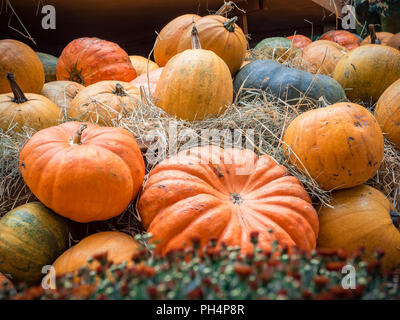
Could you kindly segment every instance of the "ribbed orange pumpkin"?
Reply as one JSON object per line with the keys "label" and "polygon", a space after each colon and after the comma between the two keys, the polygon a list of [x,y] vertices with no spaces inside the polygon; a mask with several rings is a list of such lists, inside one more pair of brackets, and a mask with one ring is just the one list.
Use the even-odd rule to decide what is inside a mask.
{"label": "ribbed orange pumpkin", "polygon": [[352,103],[338,103],[333,105],[308,111],[295,118],[288,127],[284,135],[284,143],[283,147],[291,163],[314,178],[321,188],[326,190],[350,188],[364,183],[376,173],[382,161],[384,152],[384,139],[380,128],[375,118],[365,107]]}
{"label": "ribbed orange pumpkin", "polygon": [[[362,247],[366,248],[364,258],[370,261],[375,259],[374,256],[375,251],[379,249],[385,252],[383,259],[383,267],[389,269],[400,265],[400,230],[394,224],[400,215],[395,213],[392,205],[383,193],[367,185],[362,185],[352,189],[335,192],[331,195],[333,199],[331,203],[333,207],[323,206],[319,211],[320,227],[318,241],[319,248],[339,249],[343,249],[349,253],[351,253]],[[391,215],[394,217],[392,222]]]}
{"label": "ribbed orange pumpkin", "polygon": [[129,57],[138,77],[145,73],[150,72],[159,68],[159,66],[154,62],[144,57],[135,55],[131,55],[133,56],[129,56]]}
{"label": "ribbed orange pumpkin", "polygon": [[[197,28],[201,45],[203,49],[212,51],[225,61],[233,75],[239,70],[244,60],[247,50],[247,40],[241,28],[235,24],[237,17],[229,19],[219,15],[210,15],[201,18],[196,23]],[[177,52],[179,53],[192,48],[192,33],[189,27],[182,35],[177,48]]]}
{"label": "ribbed orange pumpkin", "polygon": [[0,94],[10,92],[9,84],[6,78],[7,73],[14,73],[23,91],[29,93],[40,93],[44,84],[45,78],[44,68],[37,54],[28,46],[20,41],[9,39],[0,40]]}
{"label": "ribbed orange pumpkin", "polygon": [[320,40],[327,40],[335,42],[344,47],[349,51],[354,49],[360,46],[360,43],[357,37],[353,34],[347,31],[343,30],[334,30],[326,33],[322,35],[319,39]]}
{"label": "ribbed orange pumpkin", "polygon": [[220,57],[210,50],[201,49],[196,28],[197,27],[193,27],[193,49],[189,49],[173,57],[167,64],[162,72],[155,91],[155,104],[170,114],[186,120],[200,120],[212,116],[216,116],[224,112],[228,106],[232,103],[233,95],[233,83],[230,71],[227,65]]}
{"label": "ribbed orange pumpkin", "polygon": [[36,130],[43,129],[57,124],[58,120],[62,115],[60,109],[50,100],[44,96],[33,93],[24,94],[23,92],[17,83],[14,74],[8,74],[7,76],[11,93],[0,95],[0,129],[6,131],[11,128],[15,131],[22,132],[24,126]]}
{"label": "ribbed orange pumpkin", "polygon": [[169,60],[175,55],[177,54],[177,48],[181,37],[184,32],[192,27],[192,23],[197,21],[201,17],[195,14],[187,14],[178,17],[168,23],[160,32],[156,40],[154,48],[154,57],[155,61],[160,67],[164,67]]}
{"label": "ribbed orange pumpkin", "polygon": [[400,79],[399,79],[386,89],[379,99],[376,106],[375,111],[375,116],[386,138],[394,143],[400,148]]}
{"label": "ribbed orange pumpkin", "polygon": [[303,49],[307,46],[312,43],[312,40],[309,38],[305,36],[300,34],[295,34],[297,35],[293,35],[286,38],[292,41],[292,42],[296,47],[297,48],[302,50]]}
{"label": "ribbed orange pumpkin", "polygon": [[140,102],[140,93],[138,88],[129,83],[120,81],[106,80],[91,85],[81,90],[71,102],[68,111],[68,117],[75,120],[86,121],[107,126],[111,126],[118,117],[132,111]]}
{"label": "ribbed orange pumpkin", "polygon": [[57,80],[68,80],[77,82],[85,86],[104,80],[115,80],[128,82],[132,80],[136,77],[136,72],[127,53],[115,43],[97,38],[85,38],[87,37],[74,40],[67,45],[62,52],[57,64]]}
{"label": "ribbed orange pumpkin", "polygon": [[130,83],[135,86],[140,90],[141,87],[144,87],[146,93],[152,95],[150,96],[154,96],[157,84],[160,78],[162,72],[164,68],[163,67],[152,71],[148,73],[145,73],[138,77],[132,81]]}
{"label": "ribbed orange pumpkin", "polygon": [[[289,175],[285,167],[281,166],[269,155],[258,157],[251,150],[231,149],[214,146],[205,146],[182,151],[172,157],[161,162],[151,171],[138,203],[138,208],[144,227],[154,236],[153,241],[159,241],[155,251],[162,254],[191,243],[192,238],[198,238],[203,246],[211,238],[218,239],[218,246],[223,242],[229,246],[241,246],[242,252],[252,252],[253,246],[250,240],[250,232],[259,231],[259,245],[263,250],[270,251],[273,240],[278,240],[280,245],[297,246],[310,252],[315,246],[318,229],[318,218],[307,193],[297,178]],[[273,229],[272,235],[268,229]]]}
{"label": "ribbed orange pumpkin", "polygon": [[103,127],[90,124],[84,125],[78,122],[68,122],[38,132],[26,143],[20,153],[20,169],[25,182],[39,200],[58,214],[78,222],[88,222],[108,219],[122,213],[136,196],[144,179],[144,161],[136,141],[130,132],[124,129]]}
{"label": "ribbed orange pumpkin", "polygon": [[331,41],[325,40],[319,40],[310,44],[303,49],[302,57],[306,62],[307,71],[314,73],[320,73],[328,75],[332,75],[338,62],[348,51],[347,49],[336,43]]}
{"label": "ribbed orange pumpkin", "polygon": [[86,266],[94,269],[98,267],[99,263],[96,261],[89,265],[88,260],[94,256],[103,254],[107,254],[107,259],[117,264],[124,262],[130,262],[133,256],[141,246],[132,237],[122,232],[107,231],[105,232],[95,233],[83,239],[77,244],[66,251],[60,256],[56,260],[53,264],[57,275],[63,275],[68,273],[72,273]]}

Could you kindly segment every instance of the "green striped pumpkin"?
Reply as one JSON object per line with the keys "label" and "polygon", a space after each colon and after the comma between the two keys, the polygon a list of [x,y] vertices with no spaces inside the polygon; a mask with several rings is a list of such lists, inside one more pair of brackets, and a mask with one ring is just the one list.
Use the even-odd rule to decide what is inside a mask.
{"label": "green striped pumpkin", "polygon": [[45,82],[49,82],[57,80],[56,79],[56,68],[58,60],[58,58],[49,54],[44,53],[40,52],[36,52],[39,57],[39,58],[42,63],[45,73]]}
{"label": "green striped pumpkin", "polygon": [[20,206],[6,214],[0,221],[0,272],[11,275],[13,282],[25,282],[29,284],[37,283],[44,276],[41,271],[43,266],[52,264],[56,258],[66,250],[68,246],[68,239],[69,229],[66,220],[51,211],[39,202],[33,202]]}

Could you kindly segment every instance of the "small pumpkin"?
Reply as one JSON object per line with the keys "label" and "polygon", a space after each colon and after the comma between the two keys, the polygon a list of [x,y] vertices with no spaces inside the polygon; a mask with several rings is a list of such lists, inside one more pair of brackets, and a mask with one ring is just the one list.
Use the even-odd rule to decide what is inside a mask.
{"label": "small pumpkin", "polygon": [[149,96],[154,96],[157,84],[160,78],[162,72],[164,68],[163,67],[152,71],[148,73],[145,73],[131,81],[130,83],[135,86],[140,90],[141,87],[144,87],[146,93],[151,95]]}
{"label": "small pumpkin", "polygon": [[302,57],[305,61],[307,71],[314,73],[321,73],[327,75],[332,75],[338,62],[348,51],[347,49],[336,43],[331,41],[325,40],[317,40],[304,48],[302,53]]}
{"label": "small pumpkin", "polygon": [[[235,24],[237,17],[229,19],[219,15],[208,15],[196,21],[196,24],[202,49],[211,50],[224,60],[233,75],[239,70],[244,60],[247,50],[247,40],[241,28]],[[191,29],[187,29],[182,35],[177,48],[177,52],[179,53],[192,48],[192,35]]]}
{"label": "small pumpkin", "polygon": [[0,94],[0,128],[5,131],[12,129],[19,132],[23,131],[23,127],[27,127],[36,130],[43,129],[57,124],[58,120],[61,115],[60,109],[50,100],[44,96],[33,93],[24,94],[23,92],[17,83],[14,74],[9,73],[7,76],[12,93],[4,94]]}
{"label": "small pumpkin", "polygon": [[104,80],[115,80],[128,82],[133,80],[136,76],[136,72],[127,53],[115,43],[97,38],[90,38],[84,37],[72,41],[64,48],[59,58],[57,65],[57,80],[65,80],[74,81],[86,86]]}
{"label": "small pumpkin", "polygon": [[58,58],[52,55],[40,52],[36,52],[43,66],[45,74],[45,83],[53,81],[56,81],[56,70],[57,66]]}
{"label": "small pumpkin", "polygon": [[384,141],[382,132],[375,118],[365,107],[352,103],[344,102],[308,111],[295,118],[286,129],[283,148],[291,163],[295,165],[301,170],[309,174],[319,185],[322,189],[327,190],[350,188],[362,184],[372,177],[378,170],[382,161],[384,153]]}
{"label": "small pumpkin", "polygon": [[387,45],[396,49],[400,50],[400,32],[395,34],[387,41]]}
{"label": "small pumpkin", "polygon": [[193,14],[185,14],[174,19],[167,24],[159,33],[155,43],[154,50],[154,57],[155,61],[160,67],[164,67],[171,58],[178,53],[177,48],[181,37],[184,32],[191,29],[193,23],[200,19],[200,16]]}
{"label": "small pumpkin", "polygon": [[334,30],[326,33],[322,35],[319,39],[320,40],[327,40],[332,41],[337,43],[345,48],[350,51],[360,46],[360,43],[358,37],[357,37],[353,34],[347,31],[343,30]]}
{"label": "small pumpkin", "polygon": [[[318,218],[307,193],[297,178],[291,175],[269,155],[259,157],[251,150],[234,148],[225,150],[216,146],[204,146],[181,151],[176,155],[161,162],[151,171],[137,205],[144,228],[153,235],[153,240],[157,243],[155,251],[162,254],[191,243],[192,238],[198,238],[204,246],[211,238],[217,239],[217,247],[224,243],[228,246],[240,246],[243,253],[253,252],[253,246],[250,240],[250,232],[259,232],[259,247],[266,251],[271,251],[272,241],[277,240],[282,247],[286,245],[290,248],[296,245],[302,249],[309,251],[315,248],[318,229]],[[268,229],[273,229],[272,235]]]}
{"label": "small pumpkin", "polygon": [[140,103],[140,93],[138,88],[131,84],[126,82],[107,80],[93,84],[81,90],[71,102],[67,113],[69,118],[76,120],[92,122],[107,126],[111,126],[120,116],[132,111]]}
{"label": "small pumpkin", "polygon": [[96,269],[99,265],[98,261],[94,261],[89,265],[88,260],[94,256],[103,254],[107,254],[107,259],[115,264],[119,264],[123,262],[131,262],[133,255],[137,252],[140,247],[139,243],[130,236],[122,232],[108,231],[93,234],[83,239],[77,244],[72,247],[59,256],[53,264],[57,275],[62,275],[75,272],[86,266],[92,269]]}
{"label": "small pumpkin", "polygon": [[364,45],[351,51],[340,60],[336,66],[333,77],[339,82],[346,91],[347,97],[352,101],[362,101],[366,103],[376,102],[384,91],[395,81],[399,78],[400,70],[400,51],[390,47],[373,44],[368,45]]}
{"label": "small pumpkin", "polygon": [[162,72],[155,91],[155,104],[170,114],[186,120],[200,120],[212,116],[216,116],[225,111],[228,106],[232,103],[233,95],[233,89],[231,73],[225,62],[216,54],[213,51],[201,49],[196,26],[193,26],[193,49],[189,49],[173,57],[164,68]]}
{"label": "small pumpkin", "polygon": [[389,40],[393,35],[393,33],[387,32],[376,32],[375,29],[374,25],[369,25],[369,31],[370,35],[365,38],[361,43],[361,45],[374,44],[379,44],[386,45]]}
{"label": "small pumpkin", "polygon": [[67,117],[67,111],[69,107],[71,102],[80,91],[86,87],[76,82],[70,81],[59,81],[53,81],[46,83],[43,87],[41,94],[49,99],[57,105],[61,111],[64,117]]}
{"label": "small pumpkin", "polygon": [[72,220],[79,222],[89,222],[109,219],[122,213],[136,196],[142,184],[144,177],[144,161],[136,141],[129,131],[119,128],[100,127],[92,124],[84,124],[77,122],[66,122],[66,123],[39,131],[27,142],[20,152],[19,165],[24,181],[39,200],[57,213]]}
{"label": "small pumpkin", "polygon": [[138,77],[145,73],[153,71],[159,68],[159,66],[154,62],[144,57],[136,55],[131,55],[129,57]]}
{"label": "small pumpkin", "polygon": [[18,80],[22,90],[29,93],[40,93],[44,84],[45,76],[43,66],[37,54],[27,45],[19,41],[10,39],[0,40],[0,94],[6,93],[10,92],[10,87],[6,77],[7,73],[13,73]]}
{"label": "small pumpkin", "polygon": [[335,249],[343,249],[349,253],[356,251],[360,246],[365,248],[364,258],[368,261],[375,260],[374,252],[379,249],[385,252],[382,262],[385,269],[388,269],[400,266],[400,229],[394,225],[399,218],[400,214],[396,214],[392,205],[383,193],[370,186],[362,185],[351,189],[333,192],[331,205],[334,207],[324,206],[320,208],[319,213],[320,228],[318,239],[318,246],[322,248]]}
{"label": "small pumpkin", "polygon": [[297,104],[305,95],[308,99],[319,100],[322,96],[331,103],[333,103],[346,100],[346,96],[340,84],[333,79],[325,75],[319,74],[315,75],[308,72],[294,68],[287,67],[282,65],[276,61],[266,59],[264,60],[257,60],[250,63],[245,66],[239,71],[234,80],[234,90],[237,95],[241,88],[246,89],[260,89],[265,91],[286,101],[291,104]]}
{"label": "small pumpkin", "polygon": [[37,283],[42,277],[42,267],[46,265],[51,265],[60,254],[67,249],[69,236],[69,228],[66,220],[55,214],[39,202],[32,202],[16,208],[5,215],[0,221],[0,272],[11,275],[14,282],[25,282],[29,284]]}
{"label": "small pumpkin", "polygon": [[294,44],[296,48],[302,50],[307,46],[312,43],[312,40],[309,38],[303,35],[299,34],[297,34],[287,37],[287,39],[291,40],[293,44]]}
{"label": "small pumpkin", "polygon": [[286,38],[280,37],[271,37],[263,40],[256,45],[253,50],[253,54],[257,56],[262,56],[263,58],[274,59],[280,62],[286,61],[289,57],[294,57],[297,55],[298,51],[292,41]]}
{"label": "small pumpkin", "polygon": [[396,81],[386,89],[379,99],[376,106],[374,115],[378,122],[381,128],[384,133],[386,138],[395,144],[400,148],[400,79]]}

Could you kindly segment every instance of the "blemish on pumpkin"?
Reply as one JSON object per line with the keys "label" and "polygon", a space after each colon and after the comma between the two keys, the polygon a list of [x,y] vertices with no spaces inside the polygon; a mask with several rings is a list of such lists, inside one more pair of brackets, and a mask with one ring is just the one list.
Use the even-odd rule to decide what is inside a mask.
{"label": "blemish on pumpkin", "polygon": [[362,127],[361,123],[359,121],[355,121],[357,122],[354,122],[354,126],[358,127]]}
{"label": "blemish on pumpkin", "polygon": [[158,185],[157,187],[161,189],[165,189],[167,187],[164,185]]}

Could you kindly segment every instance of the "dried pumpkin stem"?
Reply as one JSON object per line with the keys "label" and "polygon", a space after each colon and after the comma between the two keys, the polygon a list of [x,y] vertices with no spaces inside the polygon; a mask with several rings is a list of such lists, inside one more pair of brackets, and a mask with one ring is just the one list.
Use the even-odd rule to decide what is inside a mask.
{"label": "dried pumpkin stem", "polygon": [[77,145],[78,145],[82,144],[81,139],[83,131],[87,128],[87,124],[85,123],[83,123],[78,130],[72,141],[72,144]]}
{"label": "dried pumpkin stem", "polygon": [[369,27],[369,31],[371,40],[371,44],[376,44],[377,42],[377,38],[374,25],[370,24]]}
{"label": "dried pumpkin stem", "polygon": [[120,83],[117,83],[115,87],[115,91],[114,89],[113,94],[115,94],[119,96],[125,96],[127,95],[124,89]]}
{"label": "dried pumpkin stem", "polygon": [[192,49],[201,49],[201,45],[199,37],[197,28],[195,23],[193,23],[193,26],[191,34],[192,44]]}
{"label": "dried pumpkin stem", "polygon": [[11,73],[7,73],[7,80],[8,80],[12,91],[14,95],[13,103],[14,102],[18,104],[28,101],[22,90],[17,83],[15,79],[15,75]]}
{"label": "dried pumpkin stem", "polygon": [[228,20],[223,23],[224,27],[230,32],[234,32],[235,30],[235,23],[237,22],[238,18],[237,16],[234,17]]}

